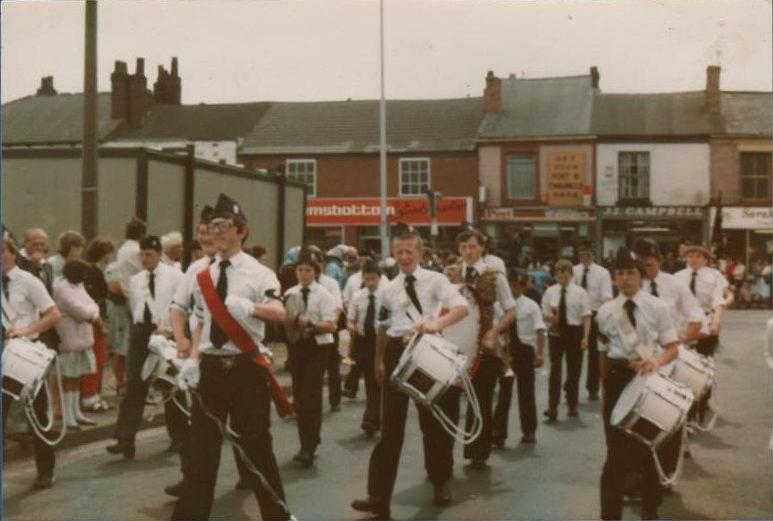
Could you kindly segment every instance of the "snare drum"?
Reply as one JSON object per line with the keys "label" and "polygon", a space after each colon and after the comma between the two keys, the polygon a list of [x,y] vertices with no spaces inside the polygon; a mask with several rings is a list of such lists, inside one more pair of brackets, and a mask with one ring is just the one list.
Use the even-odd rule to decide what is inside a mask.
{"label": "snare drum", "polygon": [[35,342],[19,338],[14,338],[5,342],[2,354],[3,392],[18,400],[26,387],[30,392],[29,397],[35,397],[45,381],[45,376],[56,356],[55,351],[49,349],[41,342]]}
{"label": "snare drum", "polygon": [[628,384],[619,397],[611,415],[610,423],[626,432],[652,448],[656,448],[666,439],[679,431],[686,421],[689,410],[693,402],[693,395],[690,388],[659,373],[653,373],[645,376],[638,375]]}
{"label": "snare drum", "polygon": [[457,382],[467,363],[467,357],[464,353],[460,353],[458,348],[446,339],[438,335],[424,334],[416,334],[410,340],[390,378],[391,383],[399,390],[407,394],[426,406],[431,406],[446,390]]}
{"label": "snare drum", "polygon": [[712,388],[714,381],[715,367],[713,359],[702,355],[680,344],[678,357],[661,371],[664,375],[676,381],[685,385],[691,389],[695,400],[700,400]]}

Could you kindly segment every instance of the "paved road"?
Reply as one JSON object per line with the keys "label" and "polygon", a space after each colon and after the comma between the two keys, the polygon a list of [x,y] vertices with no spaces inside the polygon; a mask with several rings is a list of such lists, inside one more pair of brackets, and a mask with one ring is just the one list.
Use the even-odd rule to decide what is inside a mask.
{"label": "paved road", "polygon": [[[567,419],[562,409],[559,423],[539,427],[537,445],[520,447],[512,436],[505,450],[493,452],[488,471],[466,469],[458,446],[453,486],[454,504],[445,510],[431,506],[431,486],[425,481],[419,429],[415,410],[411,412],[393,504],[393,516],[400,519],[592,519],[598,517],[598,485],[605,448],[598,404],[582,403],[578,419]],[[713,432],[699,434],[692,442],[693,459],[687,461],[682,477],[674,493],[666,497],[660,515],[676,519],[761,519],[773,516],[767,446],[773,420],[769,372],[762,358],[763,325],[770,312],[756,311],[731,311],[722,337],[723,346],[717,357],[718,375],[717,404],[722,414]],[[173,506],[162,487],[179,479],[177,457],[163,452],[168,443],[164,429],[157,428],[140,433],[137,460],[130,462],[108,456],[104,451],[107,440],[58,453],[57,486],[39,493],[28,490],[34,474],[29,460],[9,463],[5,470],[5,518],[13,520],[168,520]],[[294,421],[276,420],[273,428],[276,450],[291,507],[301,520],[360,519],[348,506],[351,499],[364,496],[368,459],[373,442],[363,437],[356,427],[363,408],[362,396],[355,401],[345,402],[341,412],[324,414],[323,441],[315,468],[300,470],[290,461],[298,446]],[[223,456],[212,519],[257,519],[257,504],[249,493],[234,490],[235,469],[229,449]],[[545,372],[538,377],[540,411],[545,406],[547,377]],[[624,517],[637,520],[638,511],[628,506]],[[511,414],[511,430],[517,434],[517,414]]]}

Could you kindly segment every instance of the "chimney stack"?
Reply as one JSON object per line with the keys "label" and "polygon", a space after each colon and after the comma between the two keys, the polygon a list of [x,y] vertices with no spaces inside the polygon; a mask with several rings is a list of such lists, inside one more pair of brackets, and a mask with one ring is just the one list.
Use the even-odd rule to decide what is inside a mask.
{"label": "chimney stack", "polygon": [[144,58],[137,58],[135,74],[128,77],[128,110],[126,119],[129,124],[136,126],[141,125],[144,116],[152,103],[152,95],[147,88],[147,79],[144,73]]}
{"label": "chimney stack", "polygon": [[181,79],[178,72],[178,58],[173,56],[171,64],[171,74],[168,80],[167,96],[168,103],[176,105],[181,105]]}
{"label": "chimney stack", "polygon": [[178,65],[177,58],[173,58],[171,65],[171,74],[165,70],[164,66],[158,65],[158,78],[154,86],[154,99],[157,104],[167,104],[180,105],[181,97],[181,80],[178,74]]}
{"label": "chimney stack", "polygon": [[710,114],[720,114],[721,109],[720,100],[720,74],[721,70],[720,66],[708,66],[706,72],[705,111]]}
{"label": "chimney stack", "polygon": [[128,78],[129,80],[128,70],[126,62],[120,61],[115,61],[114,70],[111,75],[111,118],[126,120],[128,115],[129,101]]}
{"label": "chimney stack", "polygon": [[597,89],[599,89],[600,79],[600,74],[598,68],[595,66],[591,66],[590,71],[591,78],[592,84],[592,88]]}
{"label": "chimney stack", "polygon": [[493,71],[488,71],[486,78],[486,86],[484,90],[484,108],[486,114],[500,114],[502,111],[501,86],[501,79],[494,75]]}
{"label": "chimney stack", "polygon": [[52,96],[57,94],[57,92],[54,88],[53,83],[53,76],[47,76],[41,78],[41,84],[39,88],[36,93],[37,96]]}

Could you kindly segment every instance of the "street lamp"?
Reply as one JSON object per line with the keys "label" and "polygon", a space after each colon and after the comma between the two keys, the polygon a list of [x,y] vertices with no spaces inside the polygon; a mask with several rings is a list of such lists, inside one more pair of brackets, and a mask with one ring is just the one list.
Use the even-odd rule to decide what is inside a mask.
{"label": "street lamp", "polygon": [[437,213],[436,209],[437,205],[437,202],[442,196],[441,192],[436,192],[427,187],[424,192],[427,197],[430,223],[431,246],[434,250],[438,234]]}

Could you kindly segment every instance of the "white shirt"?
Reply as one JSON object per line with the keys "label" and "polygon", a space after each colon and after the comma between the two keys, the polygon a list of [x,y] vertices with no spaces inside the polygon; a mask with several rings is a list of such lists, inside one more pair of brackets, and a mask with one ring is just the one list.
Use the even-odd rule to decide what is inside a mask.
{"label": "white shirt", "polygon": [[[274,272],[241,250],[229,259],[232,264],[226,268],[227,290],[227,295],[233,295],[248,299],[255,303],[265,303],[274,296],[278,297],[280,293],[280,284]],[[202,332],[199,352],[206,354],[216,354],[229,355],[242,352],[239,348],[229,340],[219,349],[213,346],[210,339],[212,316],[202,296],[200,287],[196,281],[193,293],[194,299],[197,304],[196,314],[202,325]],[[264,352],[268,352],[267,348],[262,345],[265,331],[265,322],[251,315],[243,319],[236,319],[240,326],[250,335],[253,340]],[[220,256],[218,255],[208,268],[214,286],[216,286],[220,271]],[[175,299],[175,305],[179,307],[181,303]]]}
{"label": "white shirt", "polygon": [[[706,324],[706,317],[697,300],[687,288],[673,275],[659,271],[654,280],[656,289],[659,297],[667,303],[672,314],[673,320],[678,332],[683,330],[692,322],[701,322],[702,326]],[[643,285],[642,290],[652,295],[652,279],[645,279]]]}
{"label": "white shirt", "polygon": [[[589,302],[588,293],[581,287],[571,282],[566,286],[566,316],[568,325],[573,326],[583,326],[583,317],[591,315],[591,310]],[[547,289],[543,295],[542,300],[542,306],[543,316],[546,317],[553,315],[558,316],[562,285],[558,284],[554,284]]]}
{"label": "white shirt", "polygon": [[[417,266],[412,275],[415,277],[414,286],[421,309],[423,317],[435,317],[442,306],[449,310],[459,306],[469,308],[467,301],[453,284],[442,274]],[[382,292],[382,305],[379,311],[378,325],[387,327],[387,336],[399,338],[413,331],[421,318],[415,316],[416,324],[411,320],[406,312],[410,300],[405,289],[405,273],[401,271]]]}
{"label": "white shirt", "polygon": [[150,273],[146,268],[134,275],[130,280],[129,300],[133,321],[136,325],[144,322],[144,317],[146,302],[151,312],[153,323],[165,331],[172,331],[169,316],[169,309],[178,288],[184,281],[184,276],[181,271],[161,261],[153,271],[154,277],[154,293],[152,297],[149,289]]}
{"label": "white shirt", "polygon": [[[588,293],[591,310],[597,312],[600,306],[606,301],[611,300],[613,296],[611,276],[608,270],[601,266],[595,263],[591,263],[588,267],[587,282],[587,288],[584,288]],[[584,264],[580,263],[573,267],[573,282],[582,288],[582,280],[586,268]]]}
{"label": "white shirt", "polygon": [[374,295],[374,320],[373,324],[374,330],[378,327],[377,321],[379,310],[381,306],[381,294],[383,291],[380,286],[373,293],[367,287],[359,289],[355,292],[347,308],[347,321],[355,324],[359,334],[364,336],[365,332],[365,321],[370,300],[369,297],[372,293]]}
{"label": "white shirt", "polygon": [[54,279],[62,276],[63,267],[65,262],[65,260],[60,253],[56,253],[56,254],[46,259],[46,260],[52,267],[52,271]]}
{"label": "white shirt", "polygon": [[[9,279],[7,290],[9,298],[5,299],[5,287],[3,291],[2,301],[3,315],[3,322],[21,328],[38,321],[43,313],[56,305],[41,281],[33,275],[15,266],[6,274]],[[28,337],[34,340],[38,334]]]}
{"label": "white shirt", "polygon": [[[337,309],[335,298],[327,288],[314,280],[309,286],[308,304],[306,308],[305,313],[311,322],[316,323],[320,321],[324,321],[335,322]],[[318,345],[327,345],[334,343],[334,335],[331,333],[322,333],[313,336]],[[302,296],[302,285],[299,284],[287,290],[286,295],[297,294]]]}
{"label": "white shirt", "polygon": [[337,310],[343,310],[343,301],[340,286],[337,280],[329,276],[324,273],[321,273],[318,278],[318,282],[326,289],[330,292],[334,299]]}
{"label": "white shirt", "polygon": [[483,260],[487,265],[496,270],[501,272],[502,274],[506,274],[506,267],[504,261],[499,257],[495,255],[491,254],[487,254],[483,256]]}
{"label": "white shirt", "polygon": [[531,298],[522,295],[515,299],[515,307],[517,318],[517,324],[518,338],[522,343],[533,347],[536,346],[537,336],[538,331],[546,329],[540,308]]}
{"label": "white shirt", "polygon": [[[640,290],[631,298],[636,305],[634,309],[634,316],[636,320],[636,329],[640,342],[645,345],[654,342],[662,346],[678,341],[678,337],[672,320],[670,307],[666,302]],[[598,323],[600,333],[608,337],[609,343],[599,342],[598,350],[606,353],[609,358],[630,360],[639,358],[639,354],[624,342],[620,333],[618,323],[618,314],[621,310],[625,314],[624,304],[628,298],[620,292],[615,299],[602,305],[596,318]]]}
{"label": "white shirt", "polygon": [[[495,282],[496,292],[496,300],[504,311],[511,309],[516,305],[512,295],[510,288],[504,273],[497,270]],[[492,269],[496,270],[496,268],[487,263],[482,257],[472,266],[480,277],[487,269]],[[463,261],[461,265],[461,279],[465,281],[468,264]]]}
{"label": "white shirt", "polygon": [[190,264],[188,268],[184,274],[183,279],[178,285],[171,305],[179,309],[188,315],[192,315],[193,311],[192,304],[199,308],[203,307],[203,302],[198,301],[194,302],[195,294],[195,289],[197,285],[196,274],[209,265],[211,260],[207,255]]}
{"label": "white shirt", "polygon": [[[716,306],[725,306],[724,291],[729,285],[728,281],[718,270],[704,266],[698,269],[695,284],[696,291],[695,295],[701,308],[705,314],[711,314]],[[693,270],[688,267],[674,274],[677,279],[690,291]]]}
{"label": "white shirt", "polygon": [[143,269],[139,256],[140,250],[139,242],[128,238],[121,246],[116,253],[117,273],[119,282],[124,296],[128,297],[130,289],[130,281],[132,277]]}
{"label": "white shirt", "polygon": [[[343,293],[343,299],[344,305],[348,307],[357,291],[363,288],[363,280],[362,271],[361,270],[352,274],[347,280]],[[380,280],[378,289],[382,289],[389,283],[389,279],[384,275],[382,273]]]}

